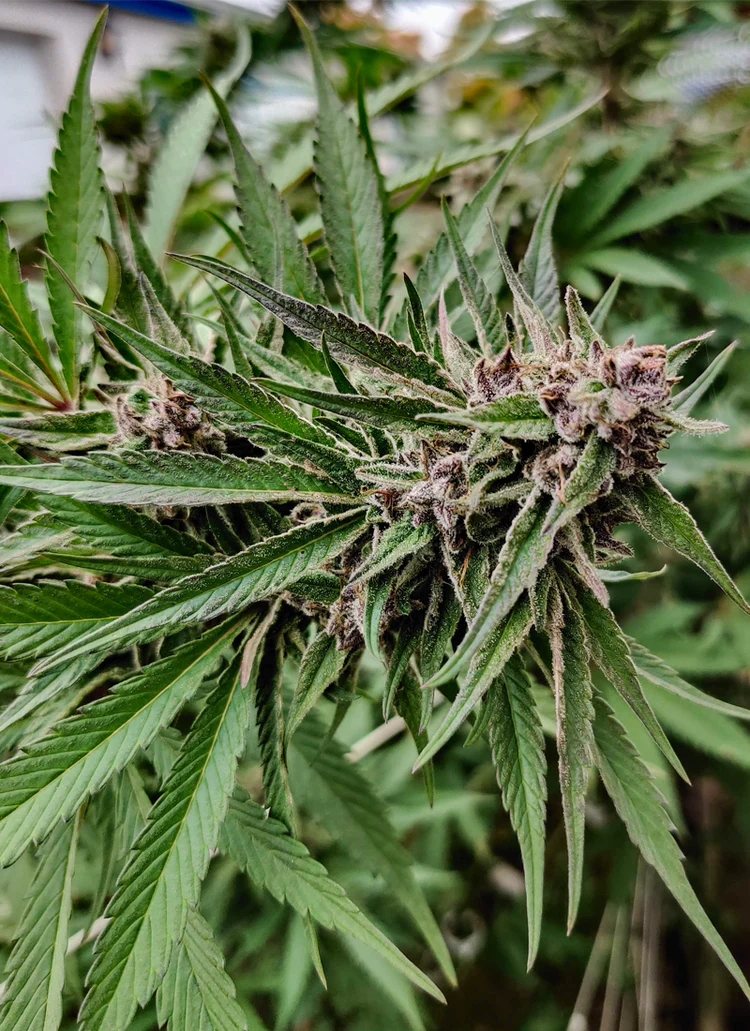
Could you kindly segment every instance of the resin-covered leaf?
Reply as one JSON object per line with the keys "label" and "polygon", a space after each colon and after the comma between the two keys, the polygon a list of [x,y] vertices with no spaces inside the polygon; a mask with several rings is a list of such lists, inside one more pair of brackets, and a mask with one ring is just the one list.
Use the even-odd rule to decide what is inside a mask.
{"label": "resin-covered leaf", "polygon": [[442,209],[448,237],[455,259],[462,296],[471,316],[482,352],[486,355],[498,354],[507,342],[503,316],[497,304],[468,254],[462,240],[455,220],[444,198]]}
{"label": "resin-covered leaf", "polygon": [[737,605],[750,613],[750,607],[706,540],[687,508],[679,502],[657,481],[651,477],[645,476],[636,482],[629,483],[625,490],[625,495],[634,516],[643,529],[658,541],[682,555],[702,568]]}
{"label": "resin-covered leaf", "polygon": [[338,554],[360,531],[363,519],[361,509],[310,522],[254,545],[200,573],[188,577],[112,622],[105,631],[83,636],[45,662],[52,667],[92,649],[101,650],[152,639],[174,628],[182,628],[226,613],[237,612],[255,602],[276,594]]}
{"label": "resin-covered leaf", "polygon": [[269,392],[279,394],[356,421],[360,421],[382,428],[407,429],[418,430],[414,423],[415,419],[426,414],[438,417],[444,410],[427,399],[393,395],[367,395],[327,392],[260,378],[258,383]]}
{"label": "resin-covered leaf", "polygon": [[450,401],[451,395],[446,393],[451,385],[441,367],[425,354],[415,352],[409,347],[380,332],[341,313],[291,297],[215,259],[192,256],[178,256],[180,260],[205,272],[213,274],[252,297],[280,319],[296,335],[318,347],[323,332],[331,352],[335,358],[364,370],[413,387],[430,387],[438,391]]}
{"label": "resin-covered leaf", "polygon": [[554,425],[543,409],[536,395],[517,393],[465,409],[441,413],[420,414],[416,416],[421,421],[459,425],[497,433],[505,438],[512,439],[542,440],[551,436],[554,430]]}
{"label": "resin-covered leaf", "polygon": [[171,506],[215,505],[255,501],[315,501],[325,494],[330,502],[355,502],[357,497],[343,494],[336,484],[303,469],[268,460],[252,459],[244,460],[230,455],[219,457],[204,453],[124,450],[116,452],[96,452],[84,457],[66,459],[59,463],[16,466],[0,466],[0,482],[68,497],[80,501],[104,504],[119,503],[136,506],[152,505]]}

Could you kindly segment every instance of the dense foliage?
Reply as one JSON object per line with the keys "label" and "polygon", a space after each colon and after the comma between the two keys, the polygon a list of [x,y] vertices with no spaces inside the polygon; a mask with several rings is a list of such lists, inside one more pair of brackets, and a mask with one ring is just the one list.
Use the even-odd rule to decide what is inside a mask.
{"label": "dense foliage", "polygon": [[[622,629],[610,605],[608,588],[660,575],[631,569],[634,551],[619,528],[630,523],[704,571],[745,614],[749,606],[687,509],[661,481],[663,450],[680,439],[724,432],[727,425],[691,413],[723,375],[734,348],[725,348],[685,387],[685,364],[708,338],[703,331],[667,346],[607,333],[620,280],[607,287],[590,314],[573,286],[560,295],[557,258],[584,295],[599,293],[597,275],[623,266],[626,280],[675,287],[668,261],[611,243],[664,224],[746,182],[745,168],[711,168],[698,179],[658,188],[607,217],[666,140],[646,141],[620,164],[593,172],[566,196],[560,175],[541,200],[518,263],[509,258],[504,191],[529,145],[590,108],[590,99],[496,147],[454,150],[387,181],[380,169],[368,119],[411,93],[426,77],[415,72],[346,107],[330,83],[314,34],[297,19],[312,61],[318,101],[312,162],[320,205],[303,232],[236,130],[224,100],[248,60],[247,38],[240,36],[234,61],[178,117],[152,172],[142,227],[124,198],[124,217],[104,185],[88,87],[102,21],[86,50],[55,153],[44,250],[47,309],[33,307],[5,228],[0,243],[2,510],[10,531],[0,540],[3,710],[0,733],[10,758],[0,767],[0,863],[11,868],[40,843],[20,932],[7,961],[0,1028],[60,1026],[75,871],[80,853],[97,855],[99,883],[86,919],[95,939],[79,1020],[82,1028],[128,1028],[155,996],[157,1022],[171,1027],[242,1028],[259,1019],[234,992],[201,888],[209,866],[246,873],[257,889],[299,913],[288,937],[281,1027],[297,1009],[311,965],[337,994],[338,952],[317,928],[334,929],[409,1027],[421,1022],[405,979],[439,1000],[456,979],[446,924],[440,929],[382,798],[343,745],[338,729],[355,709],[381,707],[385,735],[404,726],[431,812],[442,804],[435,760],[455,734],[488,755],[522,856],[530,968],[541,945],[548,790],[545,733],[555,736],[559,769],[554,795],[567,846],[567,931],[574,928],[583,890],[586,801],[598,776],[630,838],[748,995],[749,985],[686,878],[672,824],[679,819],[669,769],[688,777],[660,723],[721,718],[735,730],[749,711],[695,687]],[[165,254],[194,170],[219,118],[233,159],[238,222],[222,222],[233,258]],[[403,289],[395,276],[398,223],[392,197],[410,190],[404,211],[439,177],[493,152],[505,155],[456,214],[443,204],[444,228]],[[428,977],[408,929],[386,936],[349,867],[330,871],[315,859],[325,833],[386,884],[390,898],[432,951]],[[454,772],[448,803],[472,803]],[[307,173],[302,145],[287,174],[291,182]],[[205,275],[178,291],[180,265]],[[104,288],[91,290],[101,255],[107,268]],[[269,929],[280,911],[258,907]]]}

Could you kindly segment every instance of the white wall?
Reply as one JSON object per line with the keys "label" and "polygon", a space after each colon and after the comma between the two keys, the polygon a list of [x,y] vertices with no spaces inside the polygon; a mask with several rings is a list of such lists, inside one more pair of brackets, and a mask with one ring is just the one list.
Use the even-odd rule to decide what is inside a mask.
{"label": "white wall", "polygon": [[[100,10],[96,5],[56,0],[0,0],[0,138],[3,152],[0,161],[0,201],[37,198],[44,195],[58,122],[74,83],[80,57]],[[187,25],[111,9],[104,39],[92,74],[92,96],[98,101],[123,94],[146,69],[166,64],[173,49],[191,28]]]}

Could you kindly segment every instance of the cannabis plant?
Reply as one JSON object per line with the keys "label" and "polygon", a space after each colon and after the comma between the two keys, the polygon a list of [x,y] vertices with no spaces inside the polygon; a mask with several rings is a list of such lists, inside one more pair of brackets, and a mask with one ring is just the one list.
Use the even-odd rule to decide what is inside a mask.
{"label": "cannabis plant", "polygon": [[[234,157],[239,227],[227,226],[240,268],[213,257],[170,256],[207,277],[189,304],[176,296],[131,213],[126,230],[101,178],[87,86],[101,24],[89,44],[55,156],[46,245],[51,347],[4,235],[0,257],[4,434],[1,504],[13,530],[0,543],[4,576],[18,581],[0,589],[5,706],[0,729],[11,756],[0,768],[0,863],[7,865],[41,842],[31,894],[7,968],[0,1028],[58,1027],[76,850],[90,826],[116,813],[91,918],[98,933],[79,1020],[84,1031],[125,1028],[155,993],[159,1023],[229,1029],[247,1026],[211,929],[197,907],[211,856],[224,853],[259,886],[300,912],[315,966],[324,979],[316,926],[356,938],[436,999],[443,993],[358,907],[300,841],[302,811],[319,819],[367,869],[380,874],[432,949],[445,982],[455,982],[451,958],[382,804],[336,739],[337,727],[359,694],[358,671],[366,651],[383,663],[382,718],[399,717],[415,741],[417,770],[432,803],[435,756],[464,725],[470,741],[486,741],[525,866],[530,965],[541,938],[547,776],[541,710],[553,700],[569,870],[569,927],[575,922],[582,887],[586,798],[596,770],[632,840],[749,995],[750,988],[686,880],[668,812],[645,764],[610,704],[622,699],[680,776],[687,776],[649,703],[644,684],[650,680],[681,695],[681,704],[744,713],[693,688],[622,632],[609,607],[606,583],[643,575],[611,568],[633,553],[615,529],[635,522],[662,544],[697,563],[743,610],[749,608],[684,507],[659,484],[660,453],[673,433],[706,434],[725,428],[689,414],[726,357],[680,390],[680,370],[703,337],[673,346],[606,343],[603,327],[615,287],[589,315],[572,288],[561,311],[551,232],[562,181],[551,187],[517,272],[491,213],[523,138],[456,218],[445,206],[445,229],[399,303],[392,299],[396,223],[360,96],[357,127],[328,80],[313,34],[298,20],[313,63],[319,103],[314,161],[324,239],[313,262],[286,204],[242,143],[220,93],[207,83]],[[472,258],[488,227],[513,309],[503,312]],[[86,293],[105,199],[108,213],[107,285],[100,295]],[[161,786],[152,806],[142,778],[143,751]],[[261,779],[236,774],[247,751],[258,756]],[[323,695],[336,704],[331,724],[320,716]]]}

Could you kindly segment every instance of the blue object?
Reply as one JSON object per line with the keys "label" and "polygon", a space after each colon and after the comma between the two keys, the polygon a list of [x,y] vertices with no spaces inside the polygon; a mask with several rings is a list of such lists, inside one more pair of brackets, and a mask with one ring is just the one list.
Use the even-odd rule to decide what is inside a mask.
{"label": "blue object", "polygon": [[[112,9],[118,9],[175,22],[185,23],[192,22],[195,16],[191,7],[173,0],[108,0],[107,6]],[[84,2],[95,3],[102,7],[101,0],[84,0]]]}

